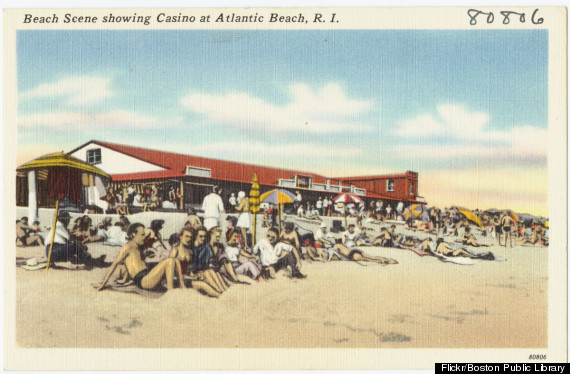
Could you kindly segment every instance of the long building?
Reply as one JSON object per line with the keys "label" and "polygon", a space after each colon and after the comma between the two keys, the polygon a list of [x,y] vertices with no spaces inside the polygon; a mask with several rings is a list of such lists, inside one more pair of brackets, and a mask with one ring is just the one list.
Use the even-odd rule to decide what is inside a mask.
{"label": "long building", "polygon": [[231,192],[244,191],[249,194],[253,175],[256,174],[260,185],[261,193],[278,187],[292,191],[300,191],[305,201],[314,201],[326,195],[330,198],[344,191],[360,196],[366,202],[379,200],[392,205],[399,202],[410,203],[425,203],[418,195],[418,174],[410,171],[403,174],[359,177],[331,178],[308,172],[248,164],[180,154],[92,140],[72,150],[69,154],[99,168],[112,177],[112,187],[117,191],[133,183],[138,190],[147,185],[156,184],[166,200],[170,188],[178,191],[181,196],[179,209],[200,204],[203,198],[210,192],[213,185],[220,185],[224,190],[223,197],[226,202]]}

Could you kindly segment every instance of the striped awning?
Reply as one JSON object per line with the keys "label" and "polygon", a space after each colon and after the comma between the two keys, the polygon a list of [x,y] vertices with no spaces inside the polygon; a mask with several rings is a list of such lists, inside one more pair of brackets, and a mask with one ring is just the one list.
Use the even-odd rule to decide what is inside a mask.
{"label": "striped awning", "polygon": [[111,177],[107,174],[99,169],[65,153],[53,153],[37,158],[22,165],[17,168],[17,172],[21,172],[36,169],[42,169],[54,167],[67,167],[80,170],[86,172],[99,175],[110,180]]}

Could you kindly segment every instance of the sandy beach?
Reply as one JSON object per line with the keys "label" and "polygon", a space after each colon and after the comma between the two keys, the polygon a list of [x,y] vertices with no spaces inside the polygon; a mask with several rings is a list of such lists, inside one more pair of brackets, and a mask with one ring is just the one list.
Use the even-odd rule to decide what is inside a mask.
{"label": "sandy beach", "polygon": [[[264,348],[429,348],[538,348],[547,346],[547,321],[548,247],[522,246],[511,248],[492,246],[480,249],[505,257],[508,261],[482,261],[470,266],[445,263],[432,256],[421,257],[411,251],[393,248],[361,247],[366,253],[396,259],[400,264],[387,266],[340,261],[325,263],[303,262],[302,272],[308,275],[306,279],[291,279],[288,270],[279,272],[276,280],[247,285],[235,284],[218,299],[208,298],[193,290],[176,289],[165,293],[134,292],[115,287],[98,293],[91,285],[102,281],[107,269],[95,268],[91,272],[55,269],[35,271],[16,269],[16,342],[18,347],[41,348],[51,347],[64,348]],[[148,223],[157,216],[167,221],[163,233],[165,238],[183,223],[185,214],[152,212],[129,216],[131,222]],[[104,253],[111,262],[121,248],[89,243],[89,251],[95,256]],[[16,248],[17,260],[44,255],[41,247]],[[50,210],[40,210],[41,223],[49,223]],[[300,226],[316,230],[319,225],[298,220]],[[424,237],[399,226],[397,232]],[[479,238],[484,243],[495,244],[493,237]],[[380,224],[366,225],[379,231]],[[93,216],[95,224],[105,216]],[[258,239],[266,230],[259,228]],[[456,237],[445,237],[449,242]]]}

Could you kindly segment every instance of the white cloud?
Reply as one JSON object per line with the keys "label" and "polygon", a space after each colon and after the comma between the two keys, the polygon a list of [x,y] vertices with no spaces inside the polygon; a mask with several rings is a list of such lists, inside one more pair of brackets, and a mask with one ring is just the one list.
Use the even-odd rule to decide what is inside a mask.
{"label": "white cloud", "polygon": [[94,128],[98,129],[107,128],[118,129],[127,127],[146,128],[154,128],[162,126],[171,126],[179,124],[183,118],[170,118],[166,119],[158,117],[148,116],[132,112],[121,110],[94,114],[76,111],[49,113],[43,113],[19,116],[18,121],[19,127],[28,128],[42,127],[57,130],[66,130],[71,129],[84,130],[90,128]]}
{"label": "white cloud", "polygon": [[[490,116],[486,113],[469,111],[462,105],[447,104],[437,107],[437,117],[430,114],[423,114],[411,119],[400,121],[394,131],[395,135],[414,140],[414,144],[402,145],[398,146],[398,152],[402,157],[423,160],[453,160],[453,158],[473,158],[479,161],[484,160],[510,161],[514,159],[519,160],[545,160],[548,152],[548,130],[526,125],[516,126],[506,130],[490,130],[489,125]],[[441,137],[445,137],[445,143],[441,143]]]}
{"label": "white cloud", "polygon": [[324,132],[343,132],[355,127],[361,130],[371,130],[372,126],[355,121],[356,117],[368,111],[371,107],[371,102],[352,99],[347,97],[339,85],[331,83],[318,90],[314,90],[306,84],[295,84],[290,86],[291,102],[281,107],[245,93],[234,93],[223,96],[218,96],[194,93],[182,98],[181,103],[190,110],[205,115],[208,123],[223,124],[230,126],[241,128],[257,129],[270,132],[306,131],[315,133]]}
{"label": "white cloud", "polygon": [[31,90],[22,93],[20,98],[49,98],[60,97],[65,99],[66,104],[71,106],[92,105],[98,103],[105,99],[114,95],[109,88],[110,83],[110,79],[98,77],[83,76],[81,77],[71,77],[65,78],[53,83],[47,84],[42,84]]}

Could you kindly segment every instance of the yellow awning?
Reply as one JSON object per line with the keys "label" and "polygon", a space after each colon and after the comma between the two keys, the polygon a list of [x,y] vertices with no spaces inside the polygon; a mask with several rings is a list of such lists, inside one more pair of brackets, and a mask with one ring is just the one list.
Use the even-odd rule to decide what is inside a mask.
{"label": "yellow awning", "polygon": [[34,169],[41,169],[55,167],[68,167],[99,175],[110,180],[110,176],[99,169],[74,157],[64,153],[55,153],[53,154],[48,154],[28,162],[22,165],[17,168],[17,172]]}

